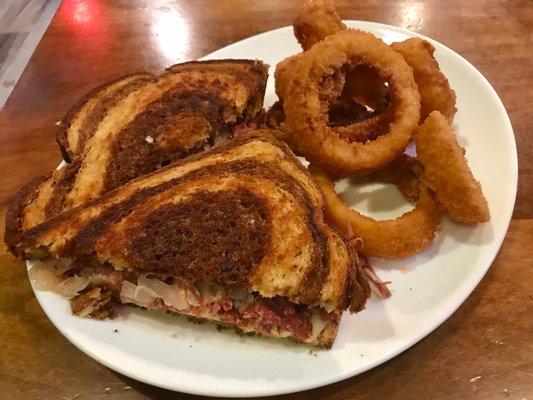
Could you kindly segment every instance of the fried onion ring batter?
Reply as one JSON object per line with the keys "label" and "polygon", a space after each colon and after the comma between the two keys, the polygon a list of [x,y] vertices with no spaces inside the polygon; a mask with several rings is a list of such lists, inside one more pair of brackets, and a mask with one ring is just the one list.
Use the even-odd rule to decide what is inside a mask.
{"label": "fried onion ring batter", "polygon": [[285,94],[288,84],[292,77],[296,66],[299,60],[302,53],[298,53],[288,57],[278,63],[276,67],[274,75],[275,81],[275,91],[280,100],[282,100],[285,98]]}
{"label": "fried onion ring batter", "polygon": [[[369,108],[376,114],[380,113],[388,108],[390,104],[388,93],[389,91],[384,81],[377,73],[366,66],[359,65],[340,75],[341,70],[323,80],[324,85],[340,89],[329,98],[331,101],[338,96],[338,101],[343,102],[351,101]],[[274,76],[275,78],[275,92],[281,100],[284,99],[287,86],[293,75],[295,68],[302,53],[299,53],[286,58],[277,64]]]}
{"label": "fried onion ring batter", "polygon": [[[326,105],[330,100],[345,105],[354,104],[352,110],[346,110],[344,115],[349,115],[353,122],[341,123],[346,121],[336,119],[330,115],[329,123],[339,135],[349,141],[362,142],[375,139],[386,132],[393,116],[392,105],[389,99],[389,90],[384,81],[376,72],[363,65],[359,65],[347,72],[340,80],[338,73],[323,79],[322,85],[332,88],[343,88],[341,94],[331,89],[328,96],[323,95],[324,90],[320,91],[322,100]],[[301,54],[296,54],[285,59],[277,64],[275,72],[275,92],[281,100],[285,97],[285,92]],[[364,114],[360,114],[360,106],[368,107],[372,110]]]}
{"label": "fried onion ring batter", "polygon": [[441,212],[432,192],[425,184],[421,183],[418,201],[414,209],[395,219],[385,220],[376,220],[349,208],[346,204],[336,193],[332,182],[325,173],[316,167],[310,165],[309,170],[324,194],[326,206],[326,214],[329,221],[348,236],[352,230],[355,236],[361,238],[363,243],[361,252],[367,256],[389,259],[405,258],[423,250],[430,245],[441,222]]}
{"label": "fried onion ring batter", "polygon": [[340,18],[331,0],[308,0],[300,8],[294,20],[293,25],[294,34],[304,51],[309,49],[316,43],[320,41],[326,37],[339,31],[347,28]]}
{"label": "fried onion ring batter", "polygon": [[431,112],[436,110],[441,112],[451,124],[456,112],[455,101],[456,103],[456,94],[451,88],[447,79],[441,71],[437,62],[433,55],[435,49],[428,41],[417,38],[411,38],[401,42],[392,43],[391,47],[402,55],[407,63],[413,68],[414,77],[420,93],[421,101],[420,121],[424,121]]}
{"label": "fried onion ring batter", "polygon": [[[330,124],[339,135],[350,141],[363,142],[374,139],[385,132],[391,119],[390,104],[388,97],[388,88],[383,80],[379,75],[364,65],[359,65],[352,69],[348,69],[342,74],[344,87],[338,99],[340,103],[347,104],[351,101],[371,109],[362,119],[357,106],[354,106],[351,117],[344,119],[353,121],[346,124],[342,124],[337,120],[330,118]],[[294,32],[304,51],[328,36],[347,28],[338,15],[332,2],[328,0],[307,0],[299,10],[293,24]],[[278,63],[275,73],[275,91],[282,102],[288,82],[294,73],[295,66],[299,59],[300,54],[296,54]],[[347,80],[344,84],[344,75]]]}
{"label": "fried onion ring batter", "polygon": [[417,131],[417,137],[416,141],[418,158],[424,167],[424,180],[435,193],[437,199],[451,219],[456,222],[467,224],[476,224],[488,221],[490,217],[487,201],[484,196],[480,184],[474,177],[464,155],[464,150],[459,144],[455,134],[444,116],[439,111],[433,111]]}
{"label": "fried onion ring batter", "polygon": [[[420,105],[420,98],[411,69],[400,55],[375,36],[369,33],[352,29],[339,32],[326,38],[301,55],[295,67],[295,73],[286,90],[284,103],[285,125],[289,132],[289,143],[311,162],[335,175],[344,176],[369,173],[385,166],[403,151],[412,138],[419,119]],[[374,140],[363,143],[354,142],[350,143],[341,137],[328,125],[320,99],[319,86],[324,75],[349,63],[368,64],[375,68],[384,80],[388,82],[394,113],[388,131]]]}
{"label": "fried onion ring batter", "polygon": [[384,110],[390,103],[388,95],[389,91],[384,81],[376,71],[365,65],[358,65],[346,72],[345,82],[341,96],[347,98],[351,98],[358,102],[375,110]]}

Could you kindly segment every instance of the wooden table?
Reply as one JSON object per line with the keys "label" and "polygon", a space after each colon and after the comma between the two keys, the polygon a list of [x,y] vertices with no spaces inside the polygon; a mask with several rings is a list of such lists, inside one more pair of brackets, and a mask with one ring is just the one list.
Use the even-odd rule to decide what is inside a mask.
{"label": "wooden table", "polygon": [[[519,190],[514,215],[505,243],[485,279],[457,312],[438,329],[412,348],[385,364],[359,376],[327,387],[283,397],[293,399],[501,399],[533,399],[533,275],[530,270],[533,265],[533,139],[531,135],[533,92],[533,3],[527,0],[417,1],[346,1],[336,2],[342,18],[374,21],[405,27],[432,37],[460,53],[478,68],[494,86],[504,102],[514,127],[520,158]],[[65,0],[52,22],[0,117],[0,205],[3,217],[7,200],[25,181],[56,166],[60,157],[55,141],[55,124],[74,101],[95,85],[122,74],[140,70],[159,70],[173,63],[197,58],[225,45],[255,34],[290,24],[299,2],[246,0],[240,1],[221,1],[201,0],[174,2],[159,0],[110,1],[106,2]],[[30,288],[24,267],[2,248],[0,252],[0,397],[4,399],[192,399],[197,397],[169,392],[130,380],[102,366],[77,350],[53,327],[40,308]]]}

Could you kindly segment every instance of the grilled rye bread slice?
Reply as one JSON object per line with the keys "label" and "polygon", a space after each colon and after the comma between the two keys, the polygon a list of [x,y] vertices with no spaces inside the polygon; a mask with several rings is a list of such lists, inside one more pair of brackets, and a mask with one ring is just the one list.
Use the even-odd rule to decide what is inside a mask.
{"label": "grilled rye bread slice", "polygon": [[[254,116],[262,107],[267,75],[267,65],[255,60],[227,60],[193,61],[178,64],[170,67],[158,77],[148,73],[140,73],[128,75],[104,84],[94,89],[77,102],[61,121],[57,136],[57,140],[65,160],[69,163],[81,156],[89,139],[98,131],[100,123],[111,113],[120,112],[123,108],[114,109],[118,102],[133,92],[137,93],[129,98],[129,102],[144,101],[131,114],[121,121],[114,120],[115,124],[131,122],[135,117],[162,105],[154,102],[154,97],[148,97],[150,91],[157,101],[165,94],[174,97],[174,104],[167,106],[163,111],[168,113],[178,108],[180,112],[195,114],[208,111],[217,105],[226,115],[202,115],[210,124],[221,123],[231,124],[241,118]],[[218,97],[222,85],[224,93]],[[190,91],[186,97],[182,91]],[[212,103],[209,108],[205,102]],[[219,121],[212,121],[214,116]],[[230,104],[221,104],[225,101]]]}
{"label": "grilled rye bread slice", "polygon": [[93,136],[97,129],[99,124],[108,111],[114,107],[120,100],[137,89],[146,85],[154,81],[155,75],[148,73],[138,73],[124,76],[103,84],[90,91],[77,102],[64,117],[60,123],[56,138],[65,161],[70,162],[77,158],[82,152],[88,140]]}
{"label": "grilled rye bread slice", "polygon": [[[100,293],[114,292],[113,299],[233,326],[242,331],[278,337],[289,336],[301,341],[327,347],[331,346],[343,310],[359,311],[369,295],[368,286],[359,269],[356,250],[324,221],[324,199],[309,174],[286,145],[265,131],[254,131],[218,145],[204,153],[195,155],[132,181],[90,203],[65,212],[21,234],[16,242],[9,243],[11,250],[20,257],[47,260],[65,260],[68,269],[80,275],[91,275],[91,271],[99,271],[99,280],[85,289],[73,302],[73,309],[77,314],[100,317],[109,315],[109,303],[101,301]],[[154,292],[154,287],[160,284],[200,293],[200,299],[182,308]],[[201,288],[212,285],[223,293],[215,305],[206,300]],[[240,304],[230,295],[236,291],[247,295],[238,297]],[[102,283],[102,268],[109,268],[104,274],[110,278]]]}
{"label": "grilled rye bread slice", "polygon": [[245,123],[253,119],[262,108],[264,94],[267,78],[267,64],[253,60],[215,60],[189,62],[171,67],[157,77],[146,74],[137,74],[124,77],[96,89],[76,105],[62,122],[58,136],[58,141],[63,152],[71,163],[51,173],[45,178],[38,178],[17,195],[17,216],[6,232],[7,237],[41,222],[63,210],[74,207],[103,194],[134,178],[204,149],[229,132],[239,123]]}

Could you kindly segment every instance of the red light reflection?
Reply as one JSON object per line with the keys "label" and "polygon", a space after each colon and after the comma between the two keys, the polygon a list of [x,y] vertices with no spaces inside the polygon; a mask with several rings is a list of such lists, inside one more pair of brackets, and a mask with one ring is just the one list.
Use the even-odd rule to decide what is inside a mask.
{"label": "red light reflection", "polygon": [[60,15],[74,33],[82,35],[89,35],[97,32],[101,30],[103,20],[101,6],[97,0],[64,0],[60,11]]}

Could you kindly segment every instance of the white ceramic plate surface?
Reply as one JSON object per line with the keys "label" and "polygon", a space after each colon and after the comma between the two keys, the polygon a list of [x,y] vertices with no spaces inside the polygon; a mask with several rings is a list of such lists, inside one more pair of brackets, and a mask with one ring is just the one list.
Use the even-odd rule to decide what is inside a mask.
{"label": "white ceramic plate surface", "polygon": [[[482,279],[500,248],[509,224],[514,205],[517,183],[517,158],[512,126],[498,95],[482,75],[460,55],[428,38],[436,48],[436,57],[457,94],[457,113],[454,124],[475,176],[481,181],[490,206],[491,221],[475,228],[464,228],[445,220],[437,238],[428,250],[410,259],[394,262],[374,261],[378,274],[385,280],[391,280],[393,296],[385,301],[372,298],[364,311],[355,315],[344,315],[334,347],[328,351],[317,351],[316,356],[309,354],[311,348],[286,342],[250,337],[241,337],[229,331],[217,332],[213,326],[189,323],[184,319],[158,313],[133,309],[122,312],[118,319],[105,321],[90,320],[72,316],[66,299],[52,292],[35,291],[38,301],[52,322],[79,349],[108,367],[132,378],[157,386],[183,392],[206,395],[236,397],[280,394],[304,390],[336,382],[363,372],[388,360],[411,346],[435,329],[455,311]],[[270,105],[276,100],[272,77],[276,63],[287,56],[300,51],[289,26],[251,37],[214,52],[205,58],[257,58],[271,64],[271,76],[267,90],[265,105]],[[398,192],[379,184],[357,189],[342,181],[336,187],[350,203],[379,217],[390,217],[408,209]],[[350,21],[348,25],[372,32],[387,42],[398,41],[418,35],[404,29],[375,23]],[[391,194],[383,197],[384,190]]]}

